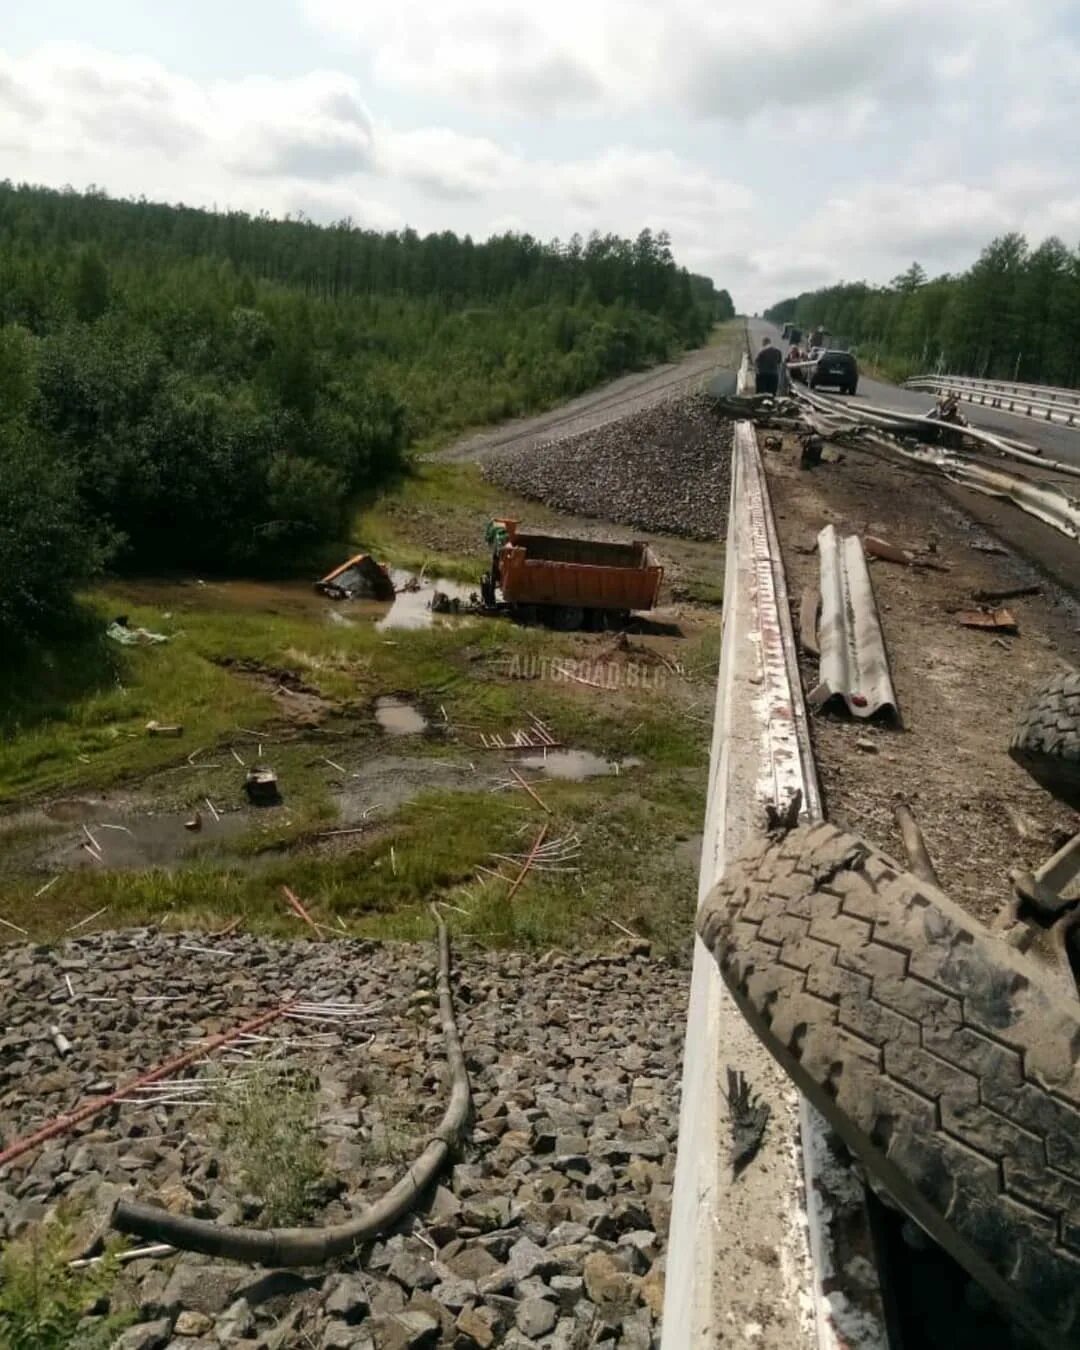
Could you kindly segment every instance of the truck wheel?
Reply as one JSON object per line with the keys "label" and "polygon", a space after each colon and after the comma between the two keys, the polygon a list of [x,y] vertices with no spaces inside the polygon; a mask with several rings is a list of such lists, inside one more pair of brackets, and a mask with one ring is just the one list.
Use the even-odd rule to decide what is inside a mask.
{"label": "truck wheel", "polygon": [[585,620],[585,611],[582,607],[570,606],[550,606],[547,612],[548,621],[551,627],[559,631],[573,631],[581,628]]}
{"label": "truck wheel", "polygon": [[1034,690],[1020,716],[1010,745],[1010,755],[1043,786],[1076,809],[1080,809],[1080,671],[1069,670],[1055,674]]}
{"label": "truck wheel", "polygon": [[1050,1350],[1080,1344],[1080,1002],[1060,998],[1044,985],[1040,968],[993,937],[936,888],[919,881],[880,852],[832,825],[800,826],[780,841],[758,841],[730,866],[701,909],[698,927],[740,1009],[770,1052],[892,1198]]}

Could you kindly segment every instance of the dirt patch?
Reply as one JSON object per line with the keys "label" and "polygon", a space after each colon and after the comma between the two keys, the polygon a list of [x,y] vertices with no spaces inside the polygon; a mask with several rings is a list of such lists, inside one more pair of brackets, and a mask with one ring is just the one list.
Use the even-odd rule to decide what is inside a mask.
{"label": "dirt patch", "polygon": [[[945,887],[967,910],[985,921],[1009,898],[1008,868],[1039,865],[1049,855],[1055,835],[1078,828],[1080,821],[1038,787],[1006,754],[1012,725],[1027,691],[1064,658],[1076,662],[1080,646],[1072,627],[1071,602],[1046,582],[1043,594],[1008,601],[1019,622],[1019,636],[1002,638],[960,626],[956,613],[972,607],[974,591],[1006,589],[1031,573],[1015,556],[987,553],[977,546],[986,538],[941,492],[937,481],[888,460],[846,448],[843,463],[800,472],[797,447],[788,440],[782,452],[766,456],[770,482],[796,623],[800,592],[820,580],[815,535],[830,522],[842,532],[874,533],[896,544],[923,551],[932,543],[948,571],[922,570],[875,560],[870,568],[903,722],[902,729],[857,722],[828,711],[811,719],[814,746],[829,818],[902,858],[902,843],[892,814],[898,801],[911,803]],[[1020,838],[1011,822],[1009,808],[1017,808],[1034,822],[1041,838]],[[803,658],[803,677],[807,688],[817,683],[817,662]],[[1030,521],[1026,533],[1034,552],[1043,526]]]}
{"label": "dirt patch", "polygon": [[341,706],[326,698],[314,687],[293,671],[245,658],[220,658],[220,665],[247,678],[266,690],[287,721],[299,726],[317,726],[333,713],[342,711]]}

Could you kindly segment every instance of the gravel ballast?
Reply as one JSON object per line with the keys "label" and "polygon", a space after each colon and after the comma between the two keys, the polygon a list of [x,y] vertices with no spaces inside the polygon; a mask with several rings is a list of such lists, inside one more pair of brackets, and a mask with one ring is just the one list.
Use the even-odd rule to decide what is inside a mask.
{"label": "gravel ballast", "polygon": [[486,458],[483,471],[492,481],[559,510],[604,519],[648,530],[712,539],[724,537],[728,510],[732,432],[731,424],[717,415],[713,400],[701,393],[668,400],[579,435],[533,444],[507,446]]}
{"label": "gravel ballast", "polygon": [[[112,1293],[113,1311],[133,1310],[138,1322],[116,1344],[124,1346],[371,1346],[652,1347],[660,1310],[674,1158],[687,974],[648,958],[644,944],[628,944],[606,956],[490,954],[454,958],[454,993],[477,1113],[466,1151],[422,1209],[396,1232],[330,1268],[272,1273],[186,1254],[130,1262]],[[327,1173],[309,1222],[321,1226],[345,1221],[388,1189],[436,1126],[446,1101],[444,1048],[434,997],[434,947],[350,941],[292,944],[250,938],[186,939],[139,930],[88,937],[58,948],[8,947],[0,995],[6,1029],[0,1043],[0,1124],[4,1144],[188,1048],[192,1039],[231,1028],[294,993],[314,1002],[351,1004],[357,1014],[342,1022],[279,1021],[257,1042],[214,1056],[214,1069],[190,1069],[182,1077],[245,1073],[251,1056],[283,1055],[317,1081],[319,1132],[325,1144]],[[219,1139],[216,1107],[173,1102],[121,1104],[0,1169],[0,1239],[17,1238],[65,1200],[79,1204],[75,1256],[99,1246],[113,1201],[124,1195],[223,1223],[259,1223],[260,1199],[245,1192]],[[52,1029],[59,1028],[71,1048],[59,1050]]]}

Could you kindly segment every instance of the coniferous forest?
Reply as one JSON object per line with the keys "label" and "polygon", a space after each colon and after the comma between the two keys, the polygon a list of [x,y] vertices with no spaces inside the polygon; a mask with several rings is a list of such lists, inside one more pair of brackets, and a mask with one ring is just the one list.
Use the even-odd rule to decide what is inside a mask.
{"label": "coniferous forest", "polygon": [[837,338],[853,344],[896,377],[933,371],[1074,387],[1080,385],[1080,250],[1072,251],[1054,236],[1032,249],[1022,235],[1008,234],[991,242],[968,272],[929,279],[918,263],[883,287],[862,282],[835,285],[782,301],[765,313],[775,323],[795,322],[805,329],[821,325]]}
{"label": "coniferous forest", "polygon": [[7,645],[63,619],[74,588],[106,566],[146,572],[173,568],[252,571],[298,567],[345,532],[351,502],[401,472],[409,445],[535,409],[701,342],[716,321],[734,316],[730,296],[675,264],[667,236],[644,231],[633,241],[608,235],[548,243],[513,233],[478,243],[452,234],[376,233],[343,221],[333,226],[132,201],[0,182],[0,643]]}

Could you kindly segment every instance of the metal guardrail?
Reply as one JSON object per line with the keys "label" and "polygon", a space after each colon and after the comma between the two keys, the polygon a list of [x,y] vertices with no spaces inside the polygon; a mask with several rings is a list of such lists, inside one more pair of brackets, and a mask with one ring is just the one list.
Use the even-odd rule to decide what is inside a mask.
{"label": "metal guardrail", "polygon": [[820,707],[834,697],[842,698],[852,715],[868,719],[886,708],[897,714],[898,708],[870,577],[861,541],[856,534],[841,538],[831,523],[818,534],[822,605],[818,639],[820,647],[820,684],[808,697],[812,705]]}
{"label": "metal guardrail", "polygon": [[[826,1142],[825,1123],[802,1099],[745,1022],[704,945],[697,939],[690,992],[661,1342],[663,1350],[715,1350],[719,1345],[753,1343],[791,1350],[883,1350],[887,1343],[880,1290],[871,1262],[838,1255],[864,1215],[861,1190],[849,1169],[836,1166]],[[786,585],[765,476],[752,423],[735,424],[721,650],[699,885],[700,904],[737,850],[762,827],[766,802],[785,804],[800,791],[805,817],[820,820],[822,812],[800,681]],[[724,1066],[740,1069],[772,1111],[772,1122],[755,1162],[735,1181],[726,1160],[731,1128],[720,1087]],[[763,1305],[771,1310],[768,1331],[752,1330]],[[751,1254],[776,1250],[775,1266]],[[740,385],[753,384],[745,361]],[[791,1147],[796,1124],[802,1148]]]}
{"label": "metal guardrail", "polygon": [[915,380],[942,379],[956,386],[1023,399],[1030,398],[1062,405],[1080,407],[1080,389],[1003,380],[998,380],[940,373],[913,376]]}
{"label": "metal guardrail", "polygon": [[1038,386],[1025,386],[979,380],[969,377],[921,375],[905,381],[905,387],[941,393],[951,392],[965,402],[1010,413],[1016,416],[1080,429],[1080,393],[1073,391],[1042,389]]}

